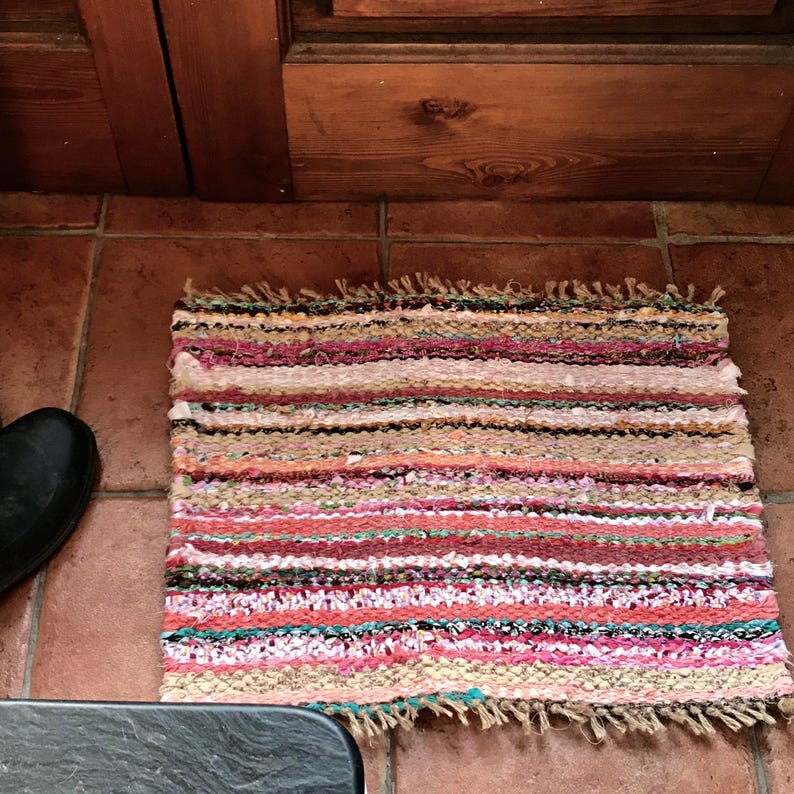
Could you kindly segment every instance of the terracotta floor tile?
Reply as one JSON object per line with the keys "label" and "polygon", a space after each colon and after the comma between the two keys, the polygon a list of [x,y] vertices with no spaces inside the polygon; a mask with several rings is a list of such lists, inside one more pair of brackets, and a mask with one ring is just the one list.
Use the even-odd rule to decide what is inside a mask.
{"label": "terracotta floor tile", "polygon": [[728,735],[721,732],[709,739],[698,739],[675,727],[653,738],[631,735],[611,734],[601,745],[592,744],[574,728],[548,732],[542,736],[525,734],[517,724],[483,731],[474,721],[468,727],[439,719],[430,727],[397,732],[392,759],[397,794],[459,794],[482,791],[504,794],[653,794],[680,790],[702,794],[756,794],[755,775],[747,734]]}
{"label": "terracotta floor tile", "polygon": [[759,733],[759,745],[761,752],[767,784],[767,794],[788,794],[794,790],[794,731],[784,725],[766,728]]}
{"label": "terracotta floor tile", "polygon": [[762,757],[767,785],[766,794],[789,794],[794,788],[794,733],[783,725],[764,729],[759,735],[759,745]]}
{"label": "terracotta floor tile", "polygon": [[[767,536],[769,554],[774,564],[774,583],[781,611],[781,625],[788,648],[794,650],[794,504],[779,505],[774,504],[766,506]],[[759,730],[759,739],[767,780],[769,794],[787,794],[794,789],[794,733],[783,725]]]}
{"label": "terracotta floor tile", "polygon": [[386,780],[388,772],[386,747],[391,738],[386,735],[371,739],[365,738],[356,741],[363,757],[365,776],[365,783],[368,794],[391,794],[390,783]]}
{"label": "terracotta floor tile", "polygon": [[99,196],[83,195],[31,193],[25,192],[0,192],[0,228],[52,228],[56,229],[75,228],[91,228],[96,226],[100,201]]}
{"label": "terracotta floor tile", "polygon": [[369,282],[379,278],[377,242],[186,240],[109,240],[105,244],[92,317],[79,413],[96,431],[102,463],[101,488],[121,490],[159,488],[168,485],[170,468],[168,440],[168,372],[166,367],[170,346],[169,324],[174,302],[182,296],[185,280],[191,276],[196,288],[235,289],[246,283],[267,279],[274,285],[332,290],[336,278],[345,277],[354,282]]}
{"label": "terracotta floor tile", "polygon": [[21,696],[28,649],[28,644],[35,591],[34,584],[35,576],[31,576],[18,584],[0,598],[0,698],[12,698]]}
{"label": "terracotta floor tile", "polygon": [[[774,565],[774,584],[781,612],[780,622],[788,648],[794,651],[794,504],[772,504],[765,507],[767,527],[766,535],[769,555]],[[794,732],[783,724],[759,730],[759,742],[765,769],[769,794],[787,794],[794,789]]]}
{"label": "terracotta floor tile", "polygon": [[464,202],[441,201],[425,202],[390,203],[388,209],[388,235],[395,237],[412,237],[453,240],[505,240],[546,241],[577,240],[636,240],[656,237],[655,223],[651,204],[639,202],[570,202],[548,203],[513,203],[478,201]]}
{"label": "terracotta floor tile", "polygon": [[167,539],[167,504],[165,499],[100,499],[92,503],[75,532],[49,566],[39,627],[39,634],[31,681],[31,698],[117,700],[157,700],[161,675],[159,637],[161,631],[165,589],[163,572]]}
{"label": "terracotta floor tile", "polygon": [[788,648],[794,652],[794,504],[767,504],[764,514],[767,525],[767,540],[769,556],[774,565],[774,586],[777,593],[781,614],[781,626]]}
{"label": "terracotta floor tile", "polygon": [[0,393],[0,418],[4,424],[31,410],[48,405],[67,408],[70,404],[93,255],[93,240],[55,236],[51,237],[0,237],[0,370],[4,374]]}
{"label": "terracotta floor tile", "polygon": [[466,279],[475,282],[494,283],[501,286],[512,280],[538,288],[547,280],[599,280],[604,283],[622,282],[625,277],[632,276],[657,288],[663,287],[666,281],[660,253],[657,249],[644,246],[580,246],[472,245],[399,243],[391,246],[390,265],[390,277],[395,278],[423,271],[453,280]]}
{"label": "terracotta floor tile", "polygon": [[794,313],[791,309],[791,295],[794,288],[794,246],[750,244],[705,244],[692,246],[671,247],[671,252],[676,280],[678,284],[695,283],[708,289],[720,283],[728,292],[720,302],[728,313],[732,356],[743,373],[741,384],[749,393],[745,400],[757,456],[757,476],[761,489],[767,491],[794,490],[794,369],[791,357],[794,346]]}
{"label": "terracotta floor tile", "polygon": [[667,204],[668,234],[681,233],[706,236],[715,235],[757,235],[762,236],[794,235],[794,206],[741,204],[731,203],[704,203],[696,202],[680,203],[672,202]]}
{"label": "terracotta floor tile", "polygon": [[377,236],[379,229],[379,206],[373,203],[347,203],[323,202],[280,204],[238,204],[201,201],[195,198],[155,198],[124,196],[113,196],[110,200],[106,225],[107,231],[115,233],[243,235],[315,237]]}

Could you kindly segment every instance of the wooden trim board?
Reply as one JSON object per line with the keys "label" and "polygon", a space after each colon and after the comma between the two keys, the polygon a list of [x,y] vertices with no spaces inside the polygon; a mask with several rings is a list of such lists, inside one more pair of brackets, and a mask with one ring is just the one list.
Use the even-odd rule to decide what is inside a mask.
{"label": "wooden trim board", "polygon": [[187,179],[153,6],[149,0],[77,0],[92,50],[128,192],[142,194],[182,194],[188,191]]}
{"label": "wooden trim board", "polygon": [[461,17],[592,17],[683,16],[687,15],[706,16],[762,15],[772,13],[776,0],[486,0],[377,0],[333,0],[333,12],[335,16],[372,17],[456,18]]}
{"label": "wooden trim board", "polygon": [[19,190],[27,189],[81,192],[124,191],[124,183],[105,104],[91,54],[83,42],[70,41],[68,47],[62,49],[56,37],[48,42],[43,38],[35,42],[24,36],[16,42],[14,36],[5,36],[0,42],[0,136],[3,154],[0,158],[0,189]]}
{"label": "wooden trim board", "polygon": [[237,200],[282,201],[291,199],[290,167],[281,77],[281,34],[285,20],[280,24],[276,0],[203,0],[170,0],[162,5],[162,13],[177,94],[182,116],[196,193],[205,198]]}
{"label": "wooden trim board", "polygon": [[429,64],[287,64],[283,69],[296,198],[302,199],[445,198],[484,198],[515,200],[534,198],[698,198],[752,200],[758,192],[791,109],[794,90],[793,66],[570,64],[441,63]]}

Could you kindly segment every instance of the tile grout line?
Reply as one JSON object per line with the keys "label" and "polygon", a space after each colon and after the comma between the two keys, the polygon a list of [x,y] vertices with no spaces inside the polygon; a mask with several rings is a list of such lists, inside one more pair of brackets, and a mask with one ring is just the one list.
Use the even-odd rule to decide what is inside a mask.
{"label": "tile grout line", "polygon": [[24,699],[30,699],[30,693],[33,663],[37,646],[39,631],[39,620],[43,605],[48,563],[44,564],[36,575],[34,586],[35,590],[31,618],[31,623],[28,638],[28,644],[23,677],[23,682],[20,697]]}
{"label": "tile grout line", "polygon": [[652,206],[657,236],[656,237],[657,243],[661,254],[666,276],[669,284],[675,284],[675,279],[669,249],[668,226],[666,207],[664,202],[654,201]]}
{"label": "tile grout line", "polygon": [[794,503],[794,491],[780,491],[778,492],[761,492],[761,501],[766,504],[790,504]]}
{"label": "tile grout line", "polygon": [[153,489],[119,490],[96,490],[91,493],[91,498],[96,499],[143,498],[165,498],[168,494],[168,489],[164,488],[155,488]]}
{"label": "tile grout line", "polygon": [[392,749],[393,733],[391,729],[386,729],[384,733],[385,769],[382,790],[382,794],[395,794],[396,784],[393,774],[392,761]]}
{"label": "tile grout line", "polygon": [[380,253],[380,273],[384,286],[387,284],[390,278],[390,255],[391,241],[388,235],[388,206],[386,200],[380,202],[379,207],[379,231]]}
{"label": "tile grout line", "polygon": [[748,243],[794,245],[794,235],[770,235],[762,236],[746,234],[720,235],[696,235],[685,233],[675,233],[668,236],[668,242],[677,245],[698,245],[706,243]]}
{"label": "tile grout line", "polygon": [[758,794],[769,794],[764,765],[759,746],[755,726],[749,726],[747,731],[751,748],[756,777],[757,791]]}
{"label": "tile grout line", "polygon": [[0,237],[90,237],[95,235],[96,231],[96,226],[90,227],[75,227],[48,229],[29,227],[6,227],[0,228]]}
{"label": "tile grout line", "polygon": [[[88,287],[74,376],[73,389],[70,404],[70,412],[75,414],[82,383],[88,332],[93,304],[93,296],[103,244],[103,234],[108,202],[108,194],[103,194],[97,224],[91,235],[96,239]],[[35,578],[35,593],[30,626],[21,693],[21,698],[30,699],[33,666],[39,637],[40,619],[43,606],[49,562],[48,560],[41,567]]]}
{"label": "tile grout line", "polygon": [[71,401],[70,412],[76,413],[80,392],[82,388],[82,384],[89,331],[94,301],[94,296],[104,244],[104,229],[108,204],[108,197],[106,193],[103,198],[97,226],[95,232],[96,241],[93,258],[85,312],[82,325],[73,392]]}
{"label": "tile grout line", "polygon": [[[476,246],[486,245],[505,246],[519,245],[536,246],[606,246],[627,247],[632,246],[661,247],[660,238],[643,238],[631,239],[594,237],[589,239],[557,238],[529,239],[516,238],[478,239],[447,237],[411,237],[386,237],[385,242],[390,246],[395,243]],[[313,235],[233,233],[166,233],[104,232],[103,239],[122,240],[187,240],[204,241],[219,240],[301,242],[327,241],[332,242],[359,241],[363,242],[382,241],[380,234],[374,235]],[[744,234],[722,235],[694,235],[683,233],[667,235],[667,243],[683,246],[718,243],[738,244],[794,245],[794,235],[756,235]],[[0,228],[0,237],[93,237],[97,232],[92,228],[42,229],[27,228]]]}

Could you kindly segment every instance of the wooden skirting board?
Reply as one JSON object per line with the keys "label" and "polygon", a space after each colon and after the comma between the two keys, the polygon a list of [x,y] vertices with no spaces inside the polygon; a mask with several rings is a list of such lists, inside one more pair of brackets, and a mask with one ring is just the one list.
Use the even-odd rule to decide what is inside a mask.
{"label": "wooden skirting board", "polygon": [[385,0],[333,0],[333,13],[338,16],[371,17],[457,18],[462,17],[595,17],[602,16],[621,17],[699,15],[707,16],[756,15],[772,13],[776,0],[608,0],[503,0]]}
{"label": "wooden skirting board", "polygon": [[0,39],[0,141],[3,151],[0,161],[0,189],[30,189],[62,191],[126,190],[105,103],[90,50],[79,39],[71,38],[60,46],[44,37],[29,35],[7,36]]}
{"label": "wooden skirting board", "polygon": [[794,93],[794,70],[791,66],[654,64],[390,63],[286,63],[283,71],[294,188],[297,199],[404,197],[521,199],[530,198],[716,198],[753,200],[761,190],[790,115]]}
{"label": "wooden skirting board", "polygon": [[152,3],[137,0],[43,0],[37,3],[5,0],[0,8],[0,147],[0,189],[28,189],[62,191],[109,191],[169,194],[187,193],[187,176]]}

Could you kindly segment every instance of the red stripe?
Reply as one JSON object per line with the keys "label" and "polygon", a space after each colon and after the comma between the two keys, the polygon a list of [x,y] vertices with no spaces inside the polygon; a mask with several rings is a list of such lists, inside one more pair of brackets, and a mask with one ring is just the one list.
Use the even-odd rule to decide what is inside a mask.
{"label": "red stripe", "polygon": [[[507,522],[520,521],[522,529],[528,521],[541,520],[534,517],[509,515],[494,516],[486,503],[480,510],[453,500],[414,499],[387,502],[389,508],[420,509],[423,513],[398,519],[393,515],[379,514],[362,516],[355,515],[355,508],[344,509],[342,514],[335,510],[333,520],[318,513],[316,518],[301,518],[295,514],[285,516],[280,507],[260,508],[257,514],[209,509],[199,518],[172,518],[170,524],[171,530],[185,534],[235,535],[240,534],[287,534],[330,535],[341,531],[350,532],[389,529],[399,525],[425,529],[467,529],[482,527],[497,529],[508,526]],[[701,525],[680,534],[693,535],[699,532],[724,536],[739,534],[757,534],[757,527],[747,523]],[[652,520],[659,517],[649,510],[635,511],[628,508],[598,511],[597,516],[621,516],[641,512]],[[702,513],[702,507],[692,507],[666,511],[695,515]],[[605,534],[613,529],[612,525],[600,525],[593,523],[582,523],[582,529],[604,527],[600,531]],[[548,502],[523,503],[532,508],[541,507],[544,512],[549,510]],[[746,506],[742,511],[759,516],[762,507]],[[441,510],[467,511],[461,515],[438,515]],[[644,533],[653,534],[654,526],[641,525]],[[715,518],[727,515],[728,510],[715,511]],[[386,505],[377,499],[373,509],[380,509]],[[562,512],[575,513],[565,505],[558,508]],[[252,520],[239,521],[240,515]],[[366,501],[358,504],[366,510]],[[657,512],[666,512],[661,506]]]}
{"label": "red stripe", "polygon": [[[730,537],[743,535],[758,536],[761,532],[760,528],[748,523],[738,522],[730,524],[688,524],[684,523],[639,525],[635,524],[614,525],[568,519],[520,515],[516,516],[496,516],[477,512],[460,515],[441,515],[430,513],[407,516],[382,515],[307,519],[285,517],[268,522],[258,522],[255,527],[248,523],[228,521],[210,523],[186,519],[172,520],[171,530],[206,535],[223,535],[227,526],[229,534],[258,533],[312,536],[321,536],[408,528],[426,531],[471,531],[477,529],[508,532],[562,532],[572,535],[614,535],[624,537],[689,538]],[[242,548],[245,543],[252,544],[264,541],[234,541],[235,548]]]}
{"label": "red stripe", "polygon": [[[382,555],[386,554],[442,556],[451,552],[486,555],[507,554],[566,560],[573,563],[654,565],[687,563],[708,565],[743,561],[761,563],[766,562],[764,539],[760,537],[748,542],[735,545],[710,548],[697,545],[668,547],[645,546],[613,543],[589,544],[568,539],[550,540],[501,539],[453,536],[446,538],[405,538],[388,541],[382,538],[352,542],[325,541],[307,543],[275,542],[259,546],[260,553],[301,556],[305,554],[334,557],[338,559],[358,559],[363,555]],[[187,555],[177,554],[168,560],[170,565],[192,564]],[[174,537],[171,548],[172,554],[184,546],[184,541]],[[212,553],[217,551],[217,547],[200,549],[200,542],[194,541],[190,544],[198,550]],[[231,553],[243,555],[244,549],[237,545]]]}

